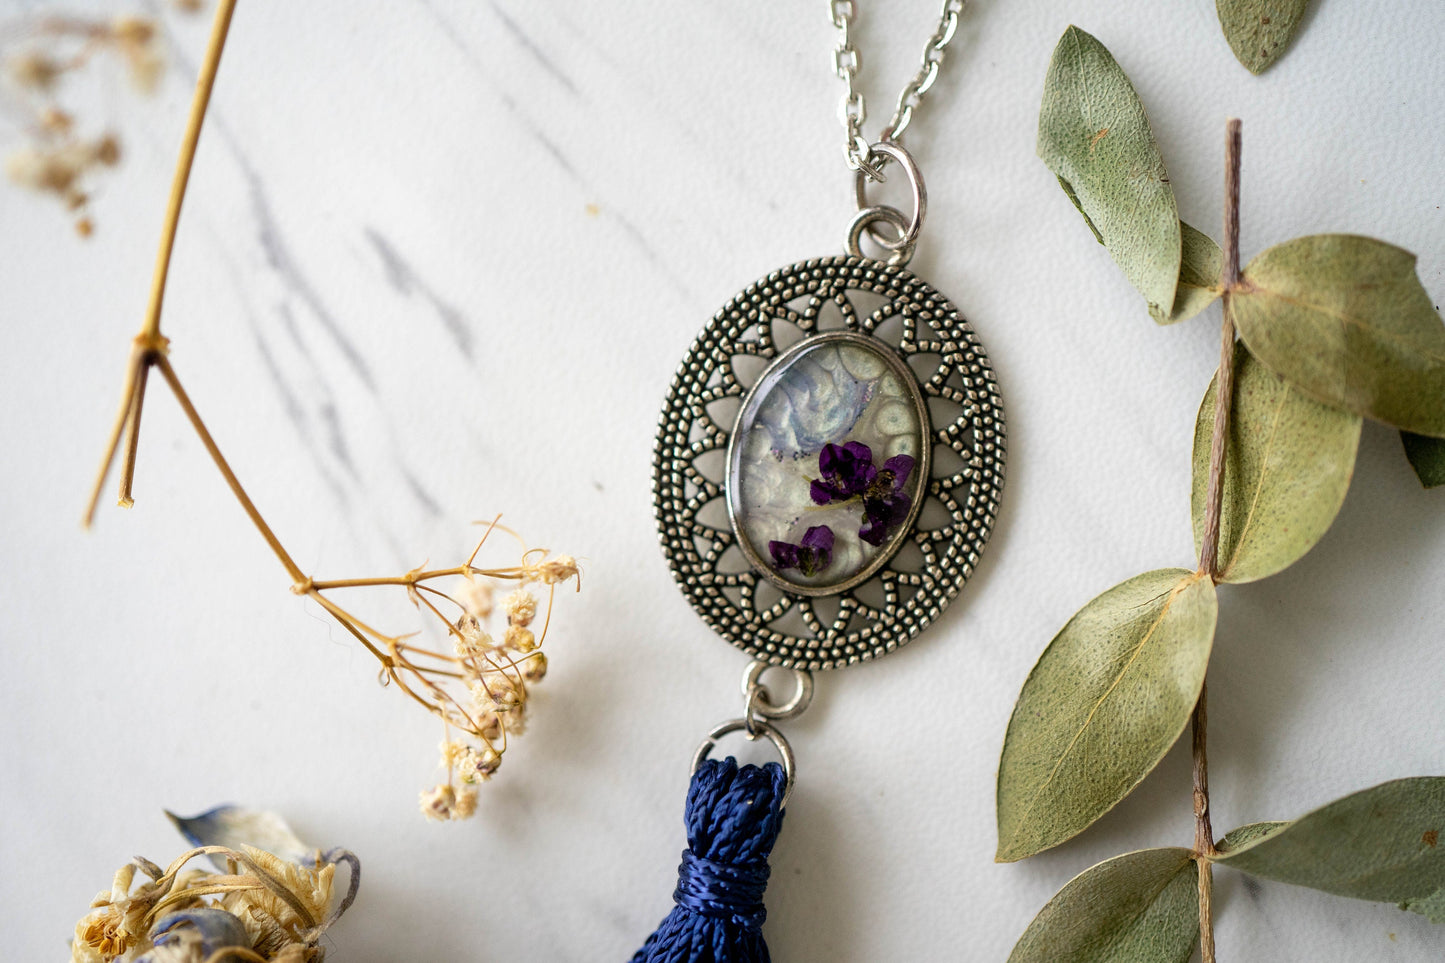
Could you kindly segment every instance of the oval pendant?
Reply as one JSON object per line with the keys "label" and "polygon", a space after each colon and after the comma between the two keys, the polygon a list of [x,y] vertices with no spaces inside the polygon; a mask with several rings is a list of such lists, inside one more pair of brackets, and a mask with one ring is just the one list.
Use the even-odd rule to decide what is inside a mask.
{"label": "oval pendant", "polygon": [[938,616],[971,574],[992,526],[1003,478],[1004,428],[1001,403],[991,366],[971,328],[946,299],[902,268],[850,255],[802,262],[763,277],[728,303],[701,332],[678,370],[663,411],[654,464],[655,501],[664,553],[687,599],[711,627],[754,657],[783,667],[831,669],[880,656],[907,642]]}

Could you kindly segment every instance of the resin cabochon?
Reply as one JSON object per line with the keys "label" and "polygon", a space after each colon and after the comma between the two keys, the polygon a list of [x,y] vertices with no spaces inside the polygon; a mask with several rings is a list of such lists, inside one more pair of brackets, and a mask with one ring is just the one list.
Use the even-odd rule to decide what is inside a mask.
{"label": "resin cabochon", "polygon": [[[840,256],[799,262],[768,274],[739,293],[700,331],[677,369],[661,413],[654,458],[654,503],[664,557],[685,598],[710,628],[755,659],[783,667],[830,669],[878,658],[909,642],[939,616],[971,576],[993,526],[1004,478],[1005,435],[1002,403],[992,366],[971,327],[949,300],[905,269],[866,258]],[[808,480],[817,476],[820,445],[854,440],[868,444],[876,467],[893,454],[915,454],[916,468],[903,490],[912,497],[911,517],[878,548],[857,542],[859,505],[811,505]],[[824,519],[817,509],[848,511],[849,525],[835,525],[834,560],[813,581],[797,570],[773,571],[769,540],[800,544],[801,533]],[[923,410],[910,427],[893,403],[913,391]],[[897,363],[897,380],[874,365],[887,357]],[[852,343],[868,346],[857,352],[838,347]],[[846,568],[858,572],[850,581],[838,575]]]}
{"label": "resin cabochon", "polygon": [[[736,531],[746,541],[752,563],[781,586],[821,594],[845,584],[887,558],[907,534],[914,512],[878,547],[859,538],[863,510],[857,500],[818,506],[810,495],[810,481],[819,477],[819,455],[825,445],[861,442],[870,448],[876,467],[895,455],[913,456],[916,465],[902,487],[915,507],[919,504],[921,481],[928,471],[923,446],[926,411],[912,375],[901,361],[887,357],[888,346],[854,335],[821,334],[802,342],[773,362],[743,403],[733,434],[726,487],[729,511]],[[827,526],[836,536],[829,566],[810,576],[794,570],[780,571],[771,559],[768,545],[773,540],[798,543],[812,526]]]}

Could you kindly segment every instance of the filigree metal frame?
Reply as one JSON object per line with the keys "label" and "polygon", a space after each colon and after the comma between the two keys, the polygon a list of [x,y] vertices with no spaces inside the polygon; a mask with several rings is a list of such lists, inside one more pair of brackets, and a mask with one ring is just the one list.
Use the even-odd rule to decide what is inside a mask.
{"label": "filigree metal frame", "polygon": [[[1006,429],[994,372],[972,329],[947,299],[905,270],[870,259],[848,256],[803,261],[768,275],[728,302],[701,332],[678,369],[662,413],[654,461],[654,498],[664,555],[689,602],[716,632],[757,659],[789,668],[831,669],[879,657],[908,642],[940,615],[972,573],[993,525],[1003,480]],[[769,364],[787,349],[777,346],[774,325],[793,325],[804,338],[816,334],[830,305],[836,307],[841,329],[878,338],[881,348],[898,353],[914,372],[931,411],[933,450],[950,449],[962,463],[951,470],[943,458],[934,456],[922,511],[903,550],[861,584],[820,599],[777,589],[744,559],[725,511],[720,524],[702,522],[698,514],[724,493],[725,456],[715,478],[696,463],[728,447],[733,419],[720,423],[708,406],[745,396],[761,371],[748,378],[735,369],[734,358],[751,355]],[[852,290],[884,299],[876,309],[861,317],[848,296]],[[762,585],[781,597],[773,601],[758,598]],[[883,335],[897,318],[897,339]],[[918,549],[910,563],[906,545]]]}

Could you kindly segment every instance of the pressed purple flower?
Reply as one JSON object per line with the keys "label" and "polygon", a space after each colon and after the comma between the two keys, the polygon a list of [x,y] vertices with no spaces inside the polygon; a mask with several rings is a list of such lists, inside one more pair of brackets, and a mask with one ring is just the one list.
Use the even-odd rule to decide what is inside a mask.
{"label": "pressed purple flower", "polygon": [[912,505],[911,498],[904,489],[917,461],[910,455],[897,455],[887,460],[863,494],[864,524],[859,533],[860,539],[874,546],[881,546],[894,529],[906,520]]}
{"label": "pressed purple flower", "polygon": [[875,481],[878,471],[873,465],[871,449],[864,443],[853,441],[841,446],[830,444],[825,445],[819,454],[819,470],[821,478],[811,482],[810,493],[814,503],[822,505],[837,501],[844,501],[865,493]]}
{"label": "pressed purple flower", "polygon": [[769,550],[777,570],[797,569],[807,578],[824,571],[831,563],[835,536],[830,527],[823,525],[808,528],[798,544],[775,540],[769,541]]}

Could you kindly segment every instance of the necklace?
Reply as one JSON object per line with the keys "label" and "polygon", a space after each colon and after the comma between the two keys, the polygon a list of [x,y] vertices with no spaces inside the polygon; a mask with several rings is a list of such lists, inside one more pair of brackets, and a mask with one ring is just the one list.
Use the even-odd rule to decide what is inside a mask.
{"label": "necklace", "polygon": [[[753,658],[742,676],[743,715],[714,727],[695,754],[686,815],[688,838],[672,913],[633,960],[767,960],[760,932],[767,863],[796,774],[793,750],[775,724],[804,712],[813,694],[813,671],[838,668],[883,656],[916,637],[963,588],[990,533],[1003,480],[1004,426],[1000,397],[988,358],[970,326],[943,295],[907,271],[926,215],[926,192],[920,169],[899,141],[937,77],[958,23],[964,0],[946,0],[918,72],[901,92],[894,114],[875,143],[864,138],[865,104],[854,82],[862,61],[853,40],[854,0],[831,0],[830,17],[840,33],[833,66],[847,87],[839,109],[858,208],[847,228],[844,255],[802,261],[769,273],[730,300],[701,331],[677,371],[662,412],[654,459],[655,506],[664,553],[684,596],[712,629]],[[718,739],[738,732],[771,741],[783,761],[759,767],[709,757]],[[884,180],[886,167],[897,164],[909,183],[912,211],[868,202],[867,182]],[[792,691],[780,700],[761,680],[772,665],[791,673]],[[884,251],[882,260],[863,255],[864,237]]]}

